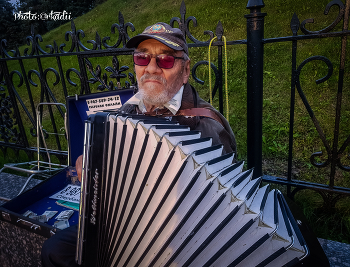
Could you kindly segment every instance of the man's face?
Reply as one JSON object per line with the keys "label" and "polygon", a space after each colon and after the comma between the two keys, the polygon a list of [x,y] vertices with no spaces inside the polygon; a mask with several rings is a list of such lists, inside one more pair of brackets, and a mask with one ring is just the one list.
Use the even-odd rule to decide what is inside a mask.
{"label": "man's face", "polygon": [[[163,69],[158,66],[156,62],[156,58],[153,56],[150,62],[147,66],[141,66],[135,65],[135,69],[139,90],[143,98],[145,105],[161,106],[169,101],[179,90],[184,83],[187,83],[190,71],[190,62],[179,59],[175,59],[174,66],[170,69]],[[176,51],[153,39],[149,39],[140,43],[135,51],[136,52],[143,52],[154,55],[167,54],[179,57],[184,57],[184,51]]]}

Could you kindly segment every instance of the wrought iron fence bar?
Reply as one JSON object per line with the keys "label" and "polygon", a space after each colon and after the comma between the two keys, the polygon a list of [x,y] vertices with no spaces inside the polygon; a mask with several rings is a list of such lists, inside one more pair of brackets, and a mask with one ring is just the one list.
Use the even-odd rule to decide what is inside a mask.
{"label": "wrought iron fence bar", "polygon": [[[23,61],[21,58],[18,59],[22,73],[25,83],[25,84],[27,91],[30,103],[31,108],[32,108],[33,117],[32,119],[30,115],[29,117],[31,120],[33,124],[34,127],[36,124],[35,118],[36,118],[34,102],[33,97],[31,92],[29,83],[26,71],[24,66]],[[34,117],[34,121],[33,119]]]}
{"label": "wrought iron fence bar", "polygon": [[[344,77],[345,65],[346,53],[347,39],[347,35],[343,36],[342,35],[341,44],[340,65],[338,83],[338,88],[336,104],[336,113],[334,131],[332,154],[331,168],[330,175],[329,187],[332,188],[334,187],[334,183],[336,168],[339,164],[338,151],[339,133],[340,123],[341,112],[342,96]],[[350,1],[347,2],[345,9],[343,25],[343,31],[347,30],[348,28],[350,4]]]}
{"label": "wrought iron fence bar", "polygon": [[[292,170],[293,150],[293,146],[294,124],[294,116],[295,104],[296,74],[297,62],[296,64],[297,46],[297,41],[293,39],[292,44],[292,59],[291,80],[291,92],[290,109],[290,113],[289,134],[289,142],[288,161],[287,180],[290,182],[292,179]],[[287,193],[290,197],[291,193],[291,186],[287,184]]]}
{"label": "wrought iron fence bar", "polygon": [[[81,55],[91,56],[91,57],[115,55],[116,52],[120,55],[130,55],[133,51],[133,49],[117,48],[108,48],[103,50],[98,50],[82,51],[76,52],[56,53],[48,54],[30,55],[26,56],[6,57],[0,58],[0,62],[5,62],[14,60],[25,59],[45,58],[48,57],[65,57]],[[205,45],[208,46],[209,44]]]}
{"label": "wrought iron fence bar", "polygon": [[[263,92],[264,46],[262,41],[264,37],[264,18],[267,13],[260,13],[261,9],[256,7],[256,5],[249,7],[249,2],[247,8],[250,8],[251,13],[244,16],[247,20],[247,155],[247,162],[248,168],[254,168],[254,178],[262,176],[262,121],[263,99]],[[257,1],[262,8],[264,5],[262,1]]]}
{"label": "wrought iron fence bar", "polygon": [[345,31],[338,32],[322,33],[312,34],[304,35],[290,36],[273,38],[269,38],[263,39],[263,41],[266,45],[268,43],[283,42],[296,40],[300,40],[315,39],[324,38],[337,37],[346,36],[350,35],[350,31],[349,30],[345,30]]}
{"label": "wrought iron fence bar", "polygon": [[[47,87],[43,84],[42,79],[42,70],[39,63],[40,63],[39,57],[37,60],[38,61],[38,65],[41,77],[40,78],[39,76],[41,85],[40,90],[40,99],[39,103],[40,103],[44,102],[45,88]],[[39,139],[40,144],[36,144],[42,147],[44,143],[43,137],[44,139],[45,137],[41,135],[36,131],[36,136],[40,136],[39,137],[38,141]],[[41,117],[40,115],[40,120],[42,120],[43,108],[43,106],[40,106],[40,111]],[[46,154],[46,152],[44,155],[45,158]],[[48,160],[47,158],[46,160]]]}
{"label": "wrought iron fence bar", "polygon": [[[48,94],[51,98],[53,101],[51,102],[58,103],[59,103],[55,97],[52,91],[48,86],[46,89],[46,90]],[[65,115],[64,114],[63,110],[62,110],[61,106],[57,106],[57,108],[62,118],[64,118]],[[48,101],[46,102],[50,102],[52,101]]]}
{"label": "wrought iron fence bar", "polygon": [[33,126],[37,125],[36,124],[35,117],[33,118],[26,107],[20,96],[17,91],[13,87],[13,93],[18,101],[20,105],[21,105],[24,111],[27,115],[29,119]]}
{"label": "wrought iron fence bar", "polygon": [[[247,44],[247,40],[245,39],[240,40],[228,41],[227,40],[226,45],[232,45]],[[189,48],[194,47],[207,47],[209,46],[209,42],[204,42],[206,43],[189,43],[188,46]],[[212,43],[212,46],[224,46],[224,42],[222,41],[216,41]]]}
{"label": "wrought iron fence bar", "polygon": [[83,56],[78,54],[77,56],[80,72],[82,79],[80,80],[81,84],[81,87],[80,94],[87,94],[91,93],[90,88],[88,82],[88,78]]}
{"label": "wrought iron fence bar", "polygon": [[[226,45],[234,45],[243,44],[247,44],[247,40],[245,39],[241,40],[233,41],[228,41],[227,40]],[[224,45],[224,42],[218,42],[220,41],[214,43],[211,45],[217,46],[215,45],[222,46]]]}
{"label": "wrought iron fence bar", "polygon": [[349,135],[346,140],[345,140],[343,144],[339,150],[338,153],[340,154],[344,153],[345,150],[348,145],[350,145],[350,135]]}
{"label": "wrought iron fence bar", "polygon": [[303,189],[307,189],[320,190],[331,193],[336,193],[350,195],[350,188],[340,187],[334,186],[333,188],[329,188],[326,184],[322,184],[307,182],[299,180],[295,180],[289,181],[288,180],[284,178],[267,175],[263,175],[263,181],[265,182],[278,184],[282,185],[291,186]]}
{"label": "wrought iron fence bar", "polygon": [[115,55],[117,52],[118,56],[120,55],[131,55],[134,50],[134,49],[115,48],[109,48],[109,49],[94,51],[83,51],[78,54],[85,58],[86,57],[96,57],[111,56]]}
{"label": "wrought iron fence bar", "polygon": [[[343,86],[344,72],[344,68],[339,70],[338,90],[337,94],[336,109],[335,123],[334,130],[334,134],[332,151],[331,168],[330,174],[329,187],[332,188],[334,187],[334,183],[336,168],[336,166],[338,162],[338,150],[339,132],[339,128],[341,112],[342,92]],[[344,52],[345,55],[345,49],[342,53]],[[342,66],[342,61],[341,64]],[[342,49],[343,50],[343,46]]]}
{"label": "wrought iron fence bar", "polygon": [[44,54],[28,56],[23,56],[7,58],[0,58],[0,62],[4,62],[9,61],[21,59],[33,59],[40,58],[55,57],[60,56],[58,57],[73,56],[80,54],[80,52],[73,52],[71,53],[66,53],[48,54]]}
{"label": "wrought iron fence bar", "polygon": [[59,56],[57,56],[56,59],[59,70],[60,80],[61,78],[63,90],[65,98],[68,96],[68,93],[65,80],[62,66],[61,60]]}
{"label": "wrought iron fence bar", "polygon": [[[0,142],[0,147],[5,147],[10,148],[16,150],[20,149],[21,150],[27,152],[38,152],[37,147],[30,147],[20,146],[16,144],[12,143],[8,143],[1,141]],[[68,152],[66,151],[61,151],[52,149],[48,149],[49,153],[56,156],[68,156]],[[46,153],[46,151],[44,148],[40,148],[40,153]]]}

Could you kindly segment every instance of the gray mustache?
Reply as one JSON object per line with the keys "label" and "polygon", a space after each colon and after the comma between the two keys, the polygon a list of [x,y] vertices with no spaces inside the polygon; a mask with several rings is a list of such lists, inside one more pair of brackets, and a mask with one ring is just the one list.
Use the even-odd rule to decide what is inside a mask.
{"label": "gray mustache", "polygon": [[141,82],[144,82],[146,80],[154,80],[159,81],[164,84],[166,84],[166,82],[165,78],[161,77],[162,76],[152,75],[147,73],[143,75],[140,79]]}

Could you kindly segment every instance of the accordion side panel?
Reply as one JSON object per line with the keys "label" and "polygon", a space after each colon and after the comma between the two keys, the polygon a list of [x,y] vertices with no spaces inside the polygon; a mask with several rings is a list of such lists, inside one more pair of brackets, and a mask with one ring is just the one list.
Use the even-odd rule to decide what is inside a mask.
{"label": "accordion side panel", "polygon": [[[98,252],[96,249],[96,244],[98,244],[99,238],[99,232],[101,204],[102,193],[101,190],[102,183],[101,179],[105,171],[103,168],[104,164],[103,163],[104,158],[102,157],[94,158],[90,157],[87,186],[88,192],[89,192],[86,199],[86,226],[84,230],[85,234],[84,246],[85,252],[83,252],[85,256],[83,262],[88,266],[97,266]],[[98,113],[94,115],[92,120],[94,125],[92,129],[91,153],[96,153],[99,155],[104,155],[105,143],[104,143],[106,131],[106,115]]]}

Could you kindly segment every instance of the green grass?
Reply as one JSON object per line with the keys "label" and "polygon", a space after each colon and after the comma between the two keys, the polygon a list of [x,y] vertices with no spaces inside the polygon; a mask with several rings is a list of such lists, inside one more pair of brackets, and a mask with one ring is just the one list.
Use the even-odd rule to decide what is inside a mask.
{"label": "green grass", "polygon": [[[265,44],[264,57],[263,134],[264,173],[286,177],[287,167],[290,96],[291,56],[292,46],[290,42]],[[111,33],[111,24],[119,23],[118,14],[119,10],[123,14],[125,23],[132,22],[136,29],[133,33],[129,27],[128,32],[130,37],[142,32],[145,27],[159,21],[170,22],[171,17],[179,17],[181,0],[165,0],[161,2],[155,0],[141,1],[133,0],[125,1],[109,0],[84,15],[74,20],[77,30],[82,29],[86,35],[81,40],[86,47],[93,48],[86,40],[93,40],[97,31],[101,37],[110,36],[109,45],[114,45],[119,35]],[[339,65],[340,38],[298,41],[297,65],[310,56],[321,55],[330,59],[334,68],[333,74],[329,80],[318,85],[314,82],[327,74],[327,68],[323,62],[314,61],[307,64],[302,70],[300,78],[302,88],[329,142],[332,146]],[[246,38],[246,20],[243,15],[250,13],[246,8],[247,1],[220,0],[216,1],[202,0],[204,1],[187,0],[186,5],[186,17],[195,16],[198,24],[196,28],[191,21],[189,25],[192,36],[201,41],[209,40],[204,31],[209,30],[215,33],[219,19],[223,25],[225,35],[228,41]],[[295,11],[301,22],[305,19],[314,18],[315,22],[306,26],[311,30],[319,30],[331,24],[336,17],[338,10],[333,6],[328,15],[322,14],[329,0],[314,1],[290,0],[286,1],[274,0],[264,0],[265,6],[261,11],[267,13],[265,20],[265,39],[292,35],[290,21]],[[293,177],[302,180],[327,184],[329,180],[329,167],[319,169],[312,166],[310,162],[311,154],[318,151],[326,151],[298,94],[296,98],[295,115]],[[228,46],[228,68],[229,120],[238,142],[238,159],[246,159],[246,125],[246,45]],[[310,192],[301,192],[296,195],[298,203],[303,204],[304,212],[315,225],[317,236],[350,243],[349,227],[350,213],[344,203],[350,204],[347,198],[332,211],[332,216],[327,213],[328,223],[325,227],[334,231],[323,231],[320,222],[325,215],[318,212],[323,209],[318,198],[312,197]],[[347,55],[340,127],[339,148],[349,134],[350,114],[350,96],[346,90],[349,86],[349,55]],[[44,42],[40,45],[44,50],[50,51],[44,47],[56,41],[58,45],[66,43],[65,51],[69,50],[71,40],[65,42],[64,33],[72,30],[69,22],[43,36]],[[190,56],[193,64],[200,60],[208,60],[208,48],[190,48]],[[60,102],[64,102],[61,83],[54,85],[55,75],[48,71],[48,84]],[[337,169],[335,185],[339,186],[350,187],[350,173]],[[62,57],[63,71],[73,67],[79,69],[75,56]],[[102,67],[111,66],[112,57],[90,59],[95,68],[98,64]],[[31,86],[36,105],[40,95],[40,80],[33,74],[33,80],[39,87]],[[209,96],[208,82],[203,85],[194,84],[202,97],[207,100]],[[58,69],[55,57],[42,59],[43,69],[50,67]],[[204,81],[208,81],[208,67],[202,66],[198,69],[197,76]],[[24,85],[17,88],[27,107],[29,107],[29,102]],[[26,70],[38,68],[36,60],[24,60]],[[67,84],[68,95],[79,93],[80,88]],[[119,57],[120,65],[131,65],[130,57]],[[19,64],[14,61],[8,64],[10,70],[19,69]],[[341,161],[346,165],[350,165],[350,159],[342,155]],[[211,59],[215,64],[217,51],[213,47]],[[344,223],[337,226],[331,223],[335,220],[339,221],[339,215]],[[28,131],[32,125],[25,119],[26,130]],[[78,79],[73,72],[70,77],[78,84]],[[91,86],[92,92],[96,92],[97,84]],[[342,22],[333,31],[341,30]],[[218,100],[216,96],[214,106],[218,107]],[[35,138],[28,140],[35,146]],[[25,47],[20,47],[21,55]],[[345,152],[350,153],[349,146]],[[10,159],[2,159],[3,163]],[[320,160],[326,160],[324,155]],[[18,76],[15,81],[19,82]]]}
{"label": "green grass", "polygon": [[[308,220],[310,226],[318,237],[329,238],[336,237],[336,241],[347,243],[349,243],[350,222],[349,215],[350,211],[348,199],[342,199],[338,201],[335,208],[327,211],[326,212],[323,203],[323,198],[318,194],[310,190],[305,191],[307,192],[300,193],[296,199],[296,202],[302,210]],[[309,205],[311,201],[313,205]]]}

